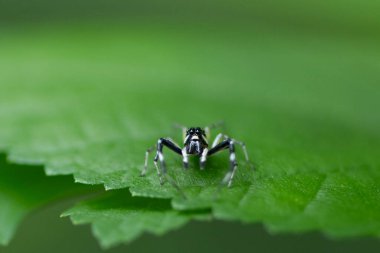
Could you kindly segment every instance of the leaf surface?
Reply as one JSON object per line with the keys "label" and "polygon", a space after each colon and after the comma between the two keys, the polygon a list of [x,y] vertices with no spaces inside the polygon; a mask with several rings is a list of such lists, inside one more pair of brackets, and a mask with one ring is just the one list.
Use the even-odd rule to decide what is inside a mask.
{"label": "leaf surface", "polygon": [[192,218],[203,219],[207,219],[210,214],[204,213],[189,213],[183,214],[172,209],[169,201],[136,197],[132,197],[128,191],[122,190],[110,192],[99,198],[83,202],[71,209],[65,212],[62,216],[69,216],[74,224],[85,224],[90,223],[94,234],[100,242],[103,247],[107,248],[122,243],[127,243],[139,236],[144,232],[148,232],[157,235],[161,235],[184,225]]}
{"label": "leaf surface", "polygon": [[[318,230],[336,236],[365,235],[379,235],[379,206],[380,148],[379,85],[380,81],[378,39],[368,36],[350,37],[346,34],[295,32],[291,29],[279,32],[269,26],[197,25],[185,27],[171,24],[147,25],[126,24],[94,26],[84,24],[80,26],[61,25],[60,29],[42,28],[33,36],[34,30],[10,32],[1,42],[0,109],[0,144],[14,162],[45,165],[49,175],[73,174],[77,182],[88,184],[104,184],[107,189],[119,189],[128,187],[134,196],[171,199],[173,208],[180,210],[212,208],[214,215],[222,219],[235,219],[248,222],[261,222],[274,231],[301,231]],[[159,137],[171,136],[181,144],[181,134],[170,126],[174,123],[203,126],[224,119],[227,123],[227,134],[246,143],[252,160],[256,166],[256,172],[249,171],[239,152],[239,168],[232,189],[219,188],[219,184],[228,169],[228,154],[221,154],[209,159],[206,170],[200,172],[196,159],[188,171],[182,170],[181,159],[165,150],[169,174],[186,194],[186,200],[169,184],[160,185],[152,164],[146,178],[139,177],[146,149],[154,145]],[[91,221],[85,217],[81,217],[86,223]]]}

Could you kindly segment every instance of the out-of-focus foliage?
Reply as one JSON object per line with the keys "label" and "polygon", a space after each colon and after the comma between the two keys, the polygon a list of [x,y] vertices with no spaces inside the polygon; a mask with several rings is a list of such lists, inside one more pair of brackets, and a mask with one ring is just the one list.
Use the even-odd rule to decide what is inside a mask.
{"label": "out-of-focus foliage", "polygon": [[22,219],[30,212],[46,204],[61,200],[66,197],[85,193],[87,187],[77,184],[73,184],[72,179],[67,177],[54,177],[48,178],[43,175],[42,168],[36,167],[10,165],[6,163],[4,155],[0,155],[0,241],[0,245],[7,244],[15,232]]}

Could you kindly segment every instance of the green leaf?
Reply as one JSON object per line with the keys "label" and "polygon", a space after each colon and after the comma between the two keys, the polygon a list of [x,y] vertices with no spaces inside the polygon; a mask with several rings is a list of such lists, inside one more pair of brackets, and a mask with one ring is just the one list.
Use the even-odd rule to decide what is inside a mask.
{"label": "green leaf", "polygon": [[203,220],[208,218],[209,214],[205,213],[192,213],[188,212],[183,214],[172,209],[169,201],[153,199],[131,197],[130,192],[123,190],[109,192],[98,199],[83,202],[71,209],[65,212],[62,216],[69,216],[74,224],[85,224],[90,223],[94,234],[104,248],[108,248],[116,245],[120,243],[126,243],[133,240],[144,232],[148,232],[157,235],[161,235],[171,230],[177,229],[185,224],[192,218],[202,219]]}
{"label": "green leaf", "polygon": [[76,195],[83,194],[87,188],[83,185],[73,184],[71,178],[63,177],[54,177],[48,178],[44,175],[41,167],[35,167],[6,164],[4,155],[0,155],[0,245],[4,245],[8,244],[22,220],[31,212],[36,209],[47,204],[61,200],[66,197]]}
{"label": "green leaf", "polygon": [[[365,235],[378,235],[380,230],[379,218],[380,134],[379,101],[378,38],[371,35],[353,37],[340,33],[310,33],[299,27],[298,31],[255,25],[247,26],[219,24],[187,25],[171,24],[149,25],[114,24],[96,25],[66,25],[8,32],[0,42],[0,84],[0,143],[14,162],[46,165],[46,172],[51,175],[73,174],[77,182],[89,184],[104,184],[107,189],[130,188],[132,195],[173,199],[172,206],[179,210],[211,208],[215,216],[222,219],[235,219],[250,222],[262,222],[274,231],[299,231],[318,230],[336,236]],[[231,189],[219,188],[219,184],[228,169],[228,155],[224,154],[210,158],[206,171],[199,171],[196,160],[189,171],[183,171],[180,158],[164,150],[170,174],[187,196],[185,200],[170,184],[160,186],[152,165],[146,178],[139,177],[146,149],[156,143],[157,138],[170,135],[181,143],[180,132],[171,129],[172,122],[203,126],[224,119],[227,123],[228,135],[246,142],[251,157],[257,168],[253,174],[242,161]]]}
{"label": "green leaf", "polygon": [[71,178],[65,177],[46,177],[41,167],[36,167],[16,165],[11,165],[5,161],[5,155],[0,155],[0,245],[7,245],[14,235],[19,225],[26,216],[33,211],[45,205],[60,201],[64,198],[98,192],[98,199],[90,201],[82,201],[63,215],[72,218],[74,224],[91,223],[96,236],[104,247],[109,247],[122,242],[129,242],[145,232],[149,232],[159,235],[184,225],[191,219],[207,219],[210,213],[209,211],[180,213],[171,209],[170,200],[161,200],[142,198],[132,198],[128,191],[101,193],[97,187],[90,187],[73,183]]}

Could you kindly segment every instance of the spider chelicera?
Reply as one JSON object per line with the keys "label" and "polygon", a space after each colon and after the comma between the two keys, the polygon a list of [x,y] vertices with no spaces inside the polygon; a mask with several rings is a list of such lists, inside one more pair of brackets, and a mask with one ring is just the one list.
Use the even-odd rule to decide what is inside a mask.
{"label": "spider chelicera", "polygon": [[[165,178],[166,172],[166,166],[162,148],[165,146],[179,155],[182,156],[184,168],[187,169],[189,165],[189,156],[192,155],[200,157],[200,168],[202,171],[205,167],[207,158],[222,150],[228,149],[230,154],[229,158],[230,162],[230,168],[222,181],[222,184],[226,184],[230,187],[238,166],[235,153],[235,143],[241,146],[243,150],[247,164],[253,169],[253,165],[250,163],[246,147],[244,143],[231,138],[226,135],[221,133],[217,135],[210,148],[209,149],[208,139],[210,135],[210,129],[218,127],[224,123],[218,123],[204,128],[196,127],[192,127],[188,128],[183,126],[177,126],[182,129],[183,137],[183,143],[184,147],[182,148],[170,138],[159,138],[156,147],[156,155],[154,159],[154,162],[161,184],[164,183],[163,178]],[[144,168],[141,173],[141,177],[145,175],[147,171],[149,154],[154,150],[153,146],[146,151]],[[160,166],[158,166],[158,161],[160,162]]]}

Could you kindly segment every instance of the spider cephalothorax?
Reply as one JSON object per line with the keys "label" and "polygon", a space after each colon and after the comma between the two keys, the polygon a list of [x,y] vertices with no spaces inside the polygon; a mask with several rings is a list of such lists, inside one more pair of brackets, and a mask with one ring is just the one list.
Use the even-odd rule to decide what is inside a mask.
{"label": "spider cephalothorax", "polygon": [[[204,170],[207,157],[208,157],[224,149],[228,149],[230,153],[230,169],[224,178],[222,182],[227,183],[230,188],[233,178],[237,168],[237,165],[235,151],[235,144],[240,145],[243,149],[247,163],[250,164],[247,151],[244,143],[235,140],[223,134],[218,134],[212,144],[211,148],[209,150],[208,140],[210,133],[210,129],[218,126],[221,124],[215,124],[211,126],[203,129],[199,127],[181,127],[183,133],[184,143],[183,149],[170,138],[160,138],[157,143],[156,154],[154,161],[155,166],[162,185],[164,183],[163,178],[166,173],[166,167],[164,157],[162,152],[164,145],[176,153],[182,156],[183,160],[184,168],[188,169],[189,159],[190,155],[200,156],[200,168]],[[140,175],[145,175],[147,170],[149,153],[155,149],[149,148],[146,153],[144,168]],[[157,162],[160,161],[160,167],[159,169]]]}
{"label": "spider cephalothorax", "polygon": [[208,144],[206,134],[204,130],[199,127],[194,128],[193,126],[186,131],[185,141],[184,139],[184,146],[185,144],[187,154],[195,154],[199,155],[202,154],[203,150],[208,147]]}

